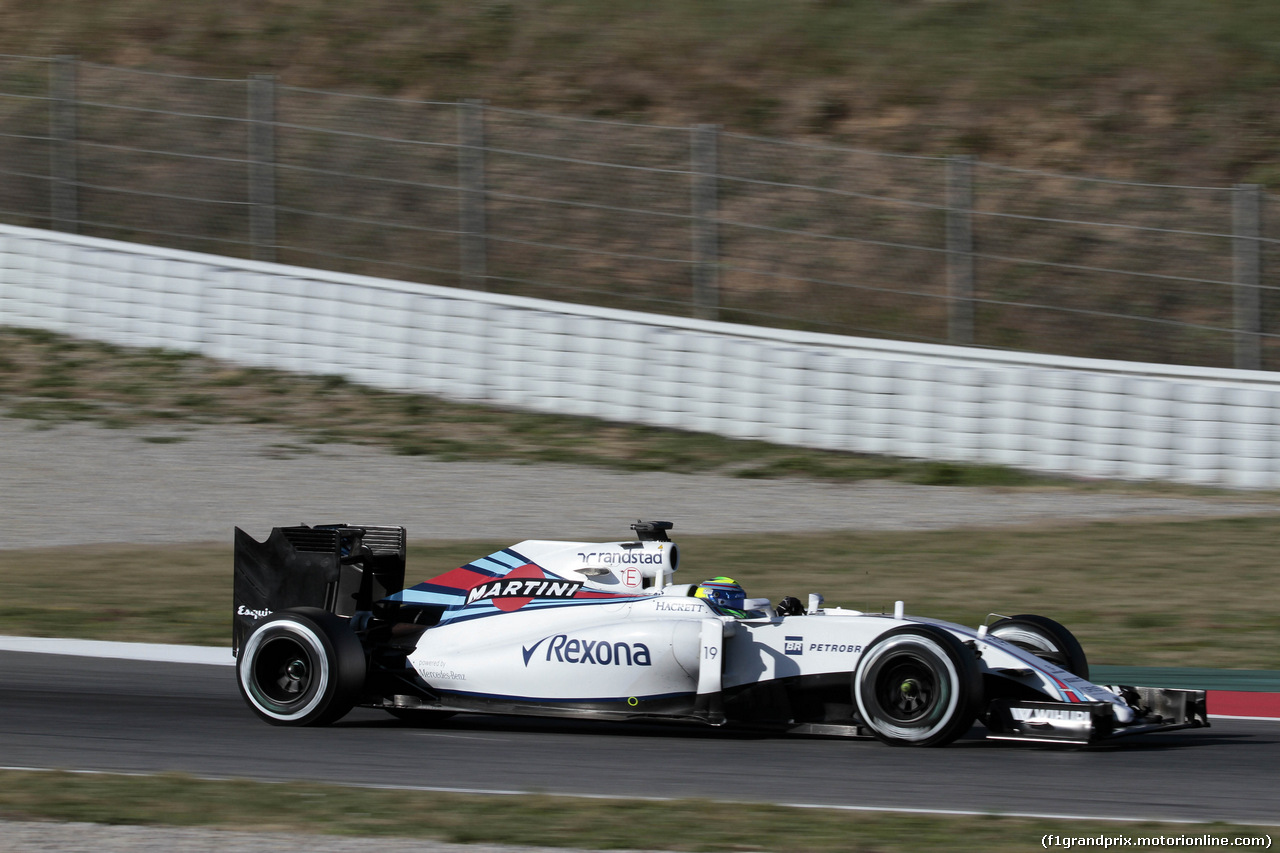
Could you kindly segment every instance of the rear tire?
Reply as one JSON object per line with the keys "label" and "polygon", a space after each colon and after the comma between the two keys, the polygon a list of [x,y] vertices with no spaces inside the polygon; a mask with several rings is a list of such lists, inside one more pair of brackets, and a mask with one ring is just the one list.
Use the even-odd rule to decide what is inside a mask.
{"label": "rear tire", "polygon": [[940,746],[951,742],[969,730],[977,716],[982,696],[981,671],[974,652],[951,633],[936,625],[905,625],[889,630],[876,639],[862,656],[853,677],[854,699],[863,722],[877,738],[892,745],[911,746]]}
{"label": "rear tire", "polygon": [[274,613],[256,624],[243,645],[237,664],[237,681],[242,696],[253,711],[268,723],[285,726],[328,725],[352,710],[363,689],[367,668],[363,647],[348,621],[318,608],[299,607]]}
{"label": "rear tire", "polygon": [[998,620],[989,627],[987,633],[1027,651],[1085,680],[1089,680],[1089,665],[1083,648],[1069,630],[1059,623],[1046,617],[1030,614],[1023,614]]}

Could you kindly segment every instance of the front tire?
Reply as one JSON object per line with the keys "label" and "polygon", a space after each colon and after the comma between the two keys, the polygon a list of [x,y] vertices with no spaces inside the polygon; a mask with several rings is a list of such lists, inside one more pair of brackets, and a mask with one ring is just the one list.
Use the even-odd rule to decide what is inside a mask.
{"label": "front tire", "polygon": [[1046,617],[1028,614],[999,619],[988,628],[988,636],[994,636],[1025,650],[1085,680],[1089,680],[1089,665],[1083,648],[1071,632],[1061,624]]}
{"label": "front tire", "polygon": [[940,746],[952,742],[968,730],[977,716],[982,694],[981,671],[974,652],[948,631],[933,625],[907,625],[889,630],[876,639],[862,656],[853,677],[854,699],[863,722],[877,738],[892,745],[913,746]]}
{"label": "front tire", "polygon": [[268,723],[285,726],[326,725],[335,721],[350,711],[362,692],[367,669],[363,647],[347,620],[316,608],[294,608],[275,613],[256,624],[243,645],[237,664],[237,681],[242,696],[253,711]]}

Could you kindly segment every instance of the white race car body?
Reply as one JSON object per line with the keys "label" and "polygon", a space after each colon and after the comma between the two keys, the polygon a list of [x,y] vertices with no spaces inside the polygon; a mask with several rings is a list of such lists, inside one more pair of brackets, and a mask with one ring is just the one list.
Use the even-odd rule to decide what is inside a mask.
{"label": "white race car body", "polygon": [[[998,738],[1079,742],[1144,731],[1206,724],[1203,692],[1097,686],[1070,669],[1087,669],[1069,633],[1044,617],[1014,617],[987,630],[906,615],[900,602],[892,615],[823,607],[821,595],[810,595],[808,608],[793,605],[781,614],[765,599],[747,599],[744,611],[726,610],[692,594],[694,587],[670,583],[680,557],[664,523],[639,524],[636,542],[588,543],[533,540],[520,543],[419,584],[381,596],[360,593],[393,563],[366,544],[380,532],[399,530],[400,572],[404,571],[402,528],[291,528],[274,532],[292,548],[309,536],[332,531],[336,564],[361,566],[351,615],[332,605],[324,615],[345,617],[365,652],[364,677],[349,701],[421,718],[459,712],[513,713],[623,720],[646,719],[766,726],[789,731],[876,736],[891,743],[934,745],[955,739],[980,717]],[[279,601],[242,601],[241,565],[271,563],[253,549],[267,546],[237,539],[237,611],[277,614],[236,629],[258,662],[241,660],[241,688],[253,709],[273,723],[306,723],[333,715],[316,706],[290,705],[293,693],[274,693],[276,683],[306,693],[283,673],[316,671],[321,653],[281,653],[304,627],[307,647],[341,646],[346,640],[340,628],[325,628],[313,612],[289,617]],[[343,586],[341,569],[330,585]]]}

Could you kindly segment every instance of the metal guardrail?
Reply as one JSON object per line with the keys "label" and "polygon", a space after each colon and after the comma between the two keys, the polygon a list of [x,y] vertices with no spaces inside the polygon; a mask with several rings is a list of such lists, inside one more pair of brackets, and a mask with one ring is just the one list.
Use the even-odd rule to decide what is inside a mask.
{"label": "metal guardrail", "polygon": [[1257,369],[1280,361],[1275,286],[1267,282],[1277,248],[1273,197],[1255,186],[1199,187],[1102,179],[1011,168],[960,157],[910,156],[724,132],[712,126],[660,127],[493,108],[478,102],[423,102],[301,89],[259,75],[243,80],[193,78],[51,58],[0,56],[0,222],[425,283],[787,328],[1092,357]]}

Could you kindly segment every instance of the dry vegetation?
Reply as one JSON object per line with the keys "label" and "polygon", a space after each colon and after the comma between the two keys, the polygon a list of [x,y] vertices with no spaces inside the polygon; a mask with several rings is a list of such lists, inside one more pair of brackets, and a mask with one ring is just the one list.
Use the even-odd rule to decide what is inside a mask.
{"label": "dry vegetation", "polygon": [[1141,0],[900,0],[802,0],[788,4],[760,0],[627,0],[604,4],[589,0],[372,0],[358,5],[327,0],[178,4],[147,0],[55,0],[39,4],[0,1],[0,53],[41,56],[69,52],[94,62],[224,77],[270,72],[289,85],[369,92],[421,99],[483,98],[502,106],[677,124],[720,122],[730,129],[932,155],[965,152],[1002,163],[1177,183],[1222,185],[1243,180],[1280,184],[1280,111],[1274,109],[1280,77],[1280,9],[1273,4],[1175,0],[1154,6]]}

